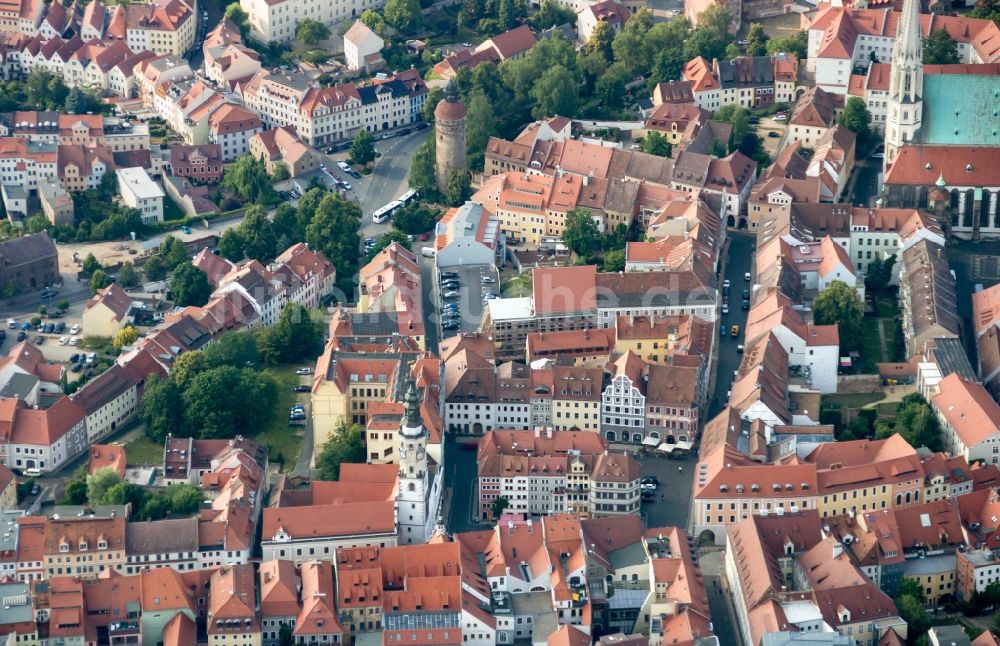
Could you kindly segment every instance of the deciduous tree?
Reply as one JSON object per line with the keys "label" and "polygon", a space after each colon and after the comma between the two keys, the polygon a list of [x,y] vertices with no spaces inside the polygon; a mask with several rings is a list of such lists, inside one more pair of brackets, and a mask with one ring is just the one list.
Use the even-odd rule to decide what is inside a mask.
{"label": "deciduous tree", "polygon": [[600,248],[601,236],[599,229],[592,216],[589,212],[581,209],[572,209],[567,213],[565,227],[562,239],[569,249],[581,257],[587,257]]}
{"label": "deciduous tree", "polygon": [[850,351],[859,348],[862,331],[862,324],[863,312],[861,300],[856,290],[842,281],[834,280],[814,298],[812,307],[815,323],[821,325],[834,324],[838,326],[841,349]]}
{"label": "deciduous tree", "polygon": [[376,152],[372,135],[367,130],[361,129],[355,136],[352,142],[350,150],[350,158],[353,163],[361,165],[366,165],[372,163],[376,158]]}
{"label": "deciduous tree", "polygon": [[296,27],[295,34],[296,38],[304,44],[311,47],[330,37],[330,29],[323,23],[313,19],[307,18],[300,21]]}
{"label": "deciduous tree", "polygon": [[118,272],[116,279],[117,284],[124,289],[129,289],[138,286],[140,282],[140,277],[132,262],[126,261]]}
{"label": "deciduous tree", "polygon": [[535,118],[541,119],[556,115],[575,115],[579,96],[579,87],[576,79],[571,71],[560,65],[555,65],[544,72],[532,86],[531,97],[535,102],[531,112]]}
{"label": "deciduous tree", "polygon": [[649,131],[643,140],[640,148],[643,152],[663,157],[670,157],[672,146],[664,135],[655,131]]}
{"label": "deciduous tree", "polygon": [[769,40],[766,45],[766,50],[769,55],[773,55],[779,53],[788,53],[799,59],[805,59],[807,55],[808,37],[805,30],[797,32],[793,35],[785,37],[774,38]]}
{"label": "deciduous tree", "polygon": [[185,263],[176,268],[172,274],[171,285],[175,303],[181,306],[202,306],[206,304],[212,292],[212,288],[204,272],[189,263]]}
{"label": "deciduous tree", "polygon": [[220,255],[224,258],[232,262],[238,262],[244,259],[244,242],[237,228],[230,228],[225,230],[219,239],[218,248]]}
{"label": "deciduous tree", "polygon": [[320,480],[339,480],[340,464],[349,463],[365,463],[365,449],[364,438],[360,427],[356,424],[351,424],[342,420],[333,430],[328,440],[323,446],[316,458],[316,469]]}
{"label": "deciduous tree", "polygon": [[960,62],[957,43],[951,35],[944,29],[936,29],[929,34],[923,41],[923,50],[922,54],[923,64],[956,64]]}
{"label": "deciduous tree", "polygon": [[467,126],[466,130],[468,158],[471,166],[477,169],[483,169],[485,151],[490,137],[495,134],[495,114],[492,104],[483,91],[477,89],[471,96],[467,103]]}
{"label": "deciduous tree", "polygon": [[87,499],[92,507],[100,504],[107,490],[122,481],[117,472],[110,468],[102,468],[87,476],[86,483]]}
{"label": "deciduous tree", "polygon": [[762,25],[758,23],[752,23],[748,31],[747,38],[747,48],[746,52],[748,56],[764,56],[767,52],[767,44],[770,39],[768,35],[764,32]]}
{"label": "deciduous tree", "polygon": [[246,257],[257,260],[265,264],[269,263],[276,255],[276,239],[271,222],[264,207],[259,205],[252,205],[246,212],[243,220],[238,227],[237,231],[243,243],[243,252]]}
{"label": "deciduous tree", "polygon": [[270,178],[262,161],[255,159],[251,154],[245,154],[225,168],[221,185],[229,190],[244,202],[251,202],[255,204],[269,204],[276,201],[276,194],[270,182]]}
{"label": "deciduous tree", "polygon": [[465,202],[471,194],[471,178],[468,170],[455,168],[449,171],[446,184],[445,195],[448,203],[452,206],[459,206]]}
{"label": "deciduous tree", "polygon": [[97,269],[91,276],[89,280],[88,285],[91,295],[95,294],[99,290],[109,286],[112,282],[110,276],[102,269]]}
{"label": "deciduous tree", "polygon": [[138,331],[132,325],[127,325],[118,331],[113,340],[113,345],[115,349],[119,350],[124,347],[131,345],[137,341],[139,337]]}
{"label": "deciduous tree", "polygon": [[169,379],[162,379],[154,373],[146,381],[142,404],[142,416],[144,423],[146,436],[155,442],[163,442],[168,434],[176,434],[181,428],[182,419],[179,413],[180,407],[180,393],[174,383]]}

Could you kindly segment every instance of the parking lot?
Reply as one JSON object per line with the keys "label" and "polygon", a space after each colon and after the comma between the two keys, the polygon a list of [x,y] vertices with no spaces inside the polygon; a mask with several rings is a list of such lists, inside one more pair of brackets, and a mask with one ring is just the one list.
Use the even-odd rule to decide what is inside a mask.
{"label": "parking lot", "polygon": [[688,529],[694,469],[697,461],[696,456],[692,455],[682,458],[670,458],[647,455],[640,459],[641,476],[656,476],[659,482],[653,501],[641,503],[641,513],[645,520],[645,527],[654,527],[675,526]]}
{"label": "parking lot", "polygon": [[[456,289],[442,291],[440,273],[435,284],[435,297],[438,302],[444,325],[449,325],[448,321],[455,321],[446,329],[442,329],[442,338],[456,334],[477,331],[480,325],[484,308],[484,296],[490,292],[498,293],[498,278],[496,269],[488,265],[469,265],[463,266],[448,267],[441,270],[454,272],[457,276],[458,285]],[[445,313],[449,310],[458,313],[458,317],[446,318]],[[449,298],[445,298],[444,294],[454,294]],[[494,282],[484,283],[484,278]]]}
{"label": "parking lot", "polygon": [[[787,121],[778,121],[771,117],[761,117],[759,123],[755,124],[757,133],[761,137],[764,149],[772,158],[776,156],[778,150],[784,137],[787,127]],[[791,117],[791,111],[789,110],[786,115],[787,119]]]}

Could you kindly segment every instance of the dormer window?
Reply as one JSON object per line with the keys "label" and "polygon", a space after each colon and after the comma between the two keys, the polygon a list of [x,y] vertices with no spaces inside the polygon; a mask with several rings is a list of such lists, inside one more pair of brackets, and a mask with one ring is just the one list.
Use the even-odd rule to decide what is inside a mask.
{"label": "dormer window", "polygon": [[103,540],[100,540],[97,545],[97,549],[102,550],[106,550],[108,547],[107,542]]}
{"label": "dormer window", "polygon": [[68,553],[69,551],[69,547],[68,543],[61,543],[59,547],[59,551],[62,553]]}
{"label": "dormer window", "polygon": [[82,551],[87,551],[88,547],[88,542],[87,544],[86,540],[81,540],[79,543],[79,550]]}

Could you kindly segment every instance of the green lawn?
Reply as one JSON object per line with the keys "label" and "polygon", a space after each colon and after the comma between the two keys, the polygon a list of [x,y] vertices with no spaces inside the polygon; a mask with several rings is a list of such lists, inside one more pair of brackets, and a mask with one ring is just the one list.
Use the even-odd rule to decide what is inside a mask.
{"label": "green lawn", "polygon": [[849,393],[825,395],[821,398],[823,407],[856,408],[860,408],[865,405],[885,398],[885,393],[881,392],[870,392],[866,393]]}
{"label": "green lawn", "polygon": [[874,371],[874,364],[883,361],[881,353],[880,339],[878,331],[878,319],[874,317],[863,317],[863,331],[861,353],[861,361],[863,370],[867,365]]}
{"label": "green lawn", "polygon": [[532,278],[530,272],[514,278],[506,282],[501,285],[501,292],[504,297],[519,297],[530,296],[532,292]]}
{"label": "green lawn", "polygon": [[162,465],[164,448],[163,444],[155,443],[145,436],[142,436],[137,439],[125,444],[126,459],[128,464],[147,465]]}
{"label": "green lawn", "polygon": [[899,402],[892,402],[890,403],[881,403],[876,405],[876,414],[878,418],[890,419],[894,418],[899,404]]}
{"label": "green lawn", "polygon": [[[302,441],[302,429],[288,426],[288,411],[300,394],[293,392],[293,388],[300,384],[300,377],[294,372],[301,364],[275,367],[268,370],[275,378],[278,385],[278,399],[274,417],[269,427],[264,431],[252,438],[269,448],[269,459],[273,462],[278,460],[279,456],[290,469],[297,458]],[[308,393],[301,394],[303,403],[307,400]]]}

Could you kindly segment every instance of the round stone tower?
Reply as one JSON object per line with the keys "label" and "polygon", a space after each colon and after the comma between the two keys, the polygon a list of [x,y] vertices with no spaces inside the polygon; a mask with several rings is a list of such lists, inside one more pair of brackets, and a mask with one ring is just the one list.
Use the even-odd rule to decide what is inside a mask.
{"label": "round stone tower", "polygon": [[445,98],[440,101],[435,109],[435,127],[436,177],[439,190],[445,191],[449,172],[453,169],[467,169],[466,146],[466,108],[459,99],[453,83],[450,81],[445,91]]}

